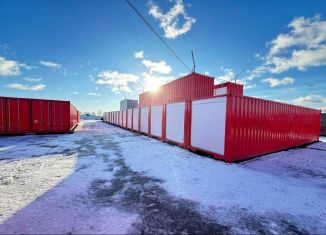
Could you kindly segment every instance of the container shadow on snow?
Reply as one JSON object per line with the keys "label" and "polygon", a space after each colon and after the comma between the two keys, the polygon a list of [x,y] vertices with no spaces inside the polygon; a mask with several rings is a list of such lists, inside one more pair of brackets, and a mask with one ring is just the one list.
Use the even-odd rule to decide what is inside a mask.
{"label": "container shadow on snow", "polygon": [[[18,210],[0,225],[0,233],[126,233],[198,233],[207,234],[243,232],[269,234],[273,231],[280,233],[304,234],[313,232],[306,230],[297,224],[297,219],[287,213],[267,212],[263,214],[256,214],[249,208],[243,208],[235,207],[218,209],[214,208],[209,212],[200,212],[201,205],[197,202],[176,197],[168,193],[162,186],[163,180],[148,175],[144,172],[132,170],[126,163],[118,142],[112,136],[118,136],[125,139],[142,138],[145,142],[148,138],[104,124],[98,123],[87,123],[76,134],[63,136],[58,135],[29,137],[27,141],[14,137],[15,147],[0,154],[0,158],[6,154],[17,156],[30,148],[40,148],[31,156],[36,158],[50,154],[58,154],[64,156],[76,155],[77,159],[71,174],[47,191],[24,207]],[[244,162],[238,166],[258,171],[267,170],[268,166],[262,170],[257,166]],[[234,218],[232,223],[226,223],[218,217],[227,217]],[[307,217],[303,220],[309,221],[313,224],[320,223],[313,218]],[[122,230],[115,228],[124,224],[126,228]],[[105,211],[108,208],[114,208],[114,213]],[[136,219],[128,219],[129,215],[136,215]],[[12,157],[6,157],[15,161],[20,161]],[[27,153],[23,158],[30,158]],[[119,224],[114,220],[122,220]],[[273,174],[272,170],[266,173]],[[290,172],[295,170],[289,168]],[[21,148],[17,147],[21,144]]]}
{"label": "container shadow on snow", "polygon": [[[130,233],[150,233],[169,232],[176,233],[196,231],[203,233],[224,233],[230,230],[227,227],[216,223],[211,219],[203,217],[200,213],[192,208],[197,204],[186,200],[179,200],[175,199],[171,196],[160,186],[161,180],[152,178],[133,171],[125,164],[121,155],[114,159],[110,159],[104,154],[102,154],[102,159],[106,164],[104,171],[110,172],[116,168],[116,171],[111,179],[96,178],[91,181],[90,186],[86,193],[81,195],[75,195],[74,200],[96,208],[111,207],[117,207],[119,210],[139,214],[141,219],[132,225]],[[77,173],[87,170],[90,166],[81,159],[97,155],[96,146],[94,140],[103,147],[117,151],[115,144],[102,136],[93,135],[91,138],[85,137],[73,141],[78,147],[73,149],[65,148],[61,151],[55,150],[50,154],[60,154],[66,156],[78,154],[78,159],[75,165],[73,172],[56,185],[21,209],[17,211],[9,218],[0,225],[0,233],[24,233],[51,232],[55,225],[48,221],[64,215],[64,218],[77,215],[73,209],[71,214],[65,209],[58,213],[58,208],[50,208],[49,205],[56,206],[53,202],[52,194],[63,197],[58,192],[64,188],[68,189],[74,186],[75,179]],[[57,148],[57,144],[52,144],[45,141],[40,143],[33,138],[31,138],[27,146],[34,147],[36,145],[42,148]],[[72,223],[71,228],[66,230],[53,230],[59,232],[84,232],[86,231],[74,230]],[[38,225],[33,225],[35,218],[44,219],[38,221]],[[105,188],[104,184],[110,182],[111,187]],[[51,136],[47,139],[50,143],[52,138],[56,138],[58,136]],[[87,221],[79,220],[78,223],[90,223]],[[49,209],[52,213],[43,213]],[[68,221],[56,221],[62,223],[69,222],[69,218]],[[37,154],[32,157],[40,157],[45,155],[38,156]],[[20,161],[13,158],[12,161]],[[59,197],[55,201],[63,199]],[[59,223],[59,226],[64,225]],[[85,230],[93,232],[92,230]]]}

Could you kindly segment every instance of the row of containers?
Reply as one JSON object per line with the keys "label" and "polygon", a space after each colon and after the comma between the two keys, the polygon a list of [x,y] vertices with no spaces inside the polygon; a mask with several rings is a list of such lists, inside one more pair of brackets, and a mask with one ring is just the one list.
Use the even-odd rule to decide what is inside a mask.
{"label": "row of containers", "polygon": [[80,118],[79,112],[73,104],[69,101],[50,100],[22,98],[4,97],[0,97],[0,135],[12,135],[34,133],[64,133],[73,131],[79,122]]}
{"label": "row of containers", "polygon": [[232,82],[217,87],[214,91],[214,96],[188,101],[170,103],[104,113],[103,121],[165,141],[173,142],[186,149],[208,153],[217,159],[227,162],[235,162],[262,155],[319,141],[321,111],[314,109],[240,95],[238,89],[232,90]]}

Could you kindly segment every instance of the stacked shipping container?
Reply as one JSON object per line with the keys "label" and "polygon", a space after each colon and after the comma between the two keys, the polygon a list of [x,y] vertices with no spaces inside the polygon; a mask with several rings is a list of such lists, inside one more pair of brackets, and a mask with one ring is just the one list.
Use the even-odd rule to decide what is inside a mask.
{"label": "stacked shipping container", "polygon": [[146,107],[174,102],[183,101],[188,101],[199,98],[204,97],[208,97],[212,95],[212,91],[214,86],[214,78],[196,73],[192,73],[179,79],[175,80],[160,87],[157,92],[147,92],[140,94],[139,99],[139,107]]}
{"label": "stacked shipping container", "polygon": [[[140,103],[140,108],[127,110],[128,115],[120,116],[121,121],[131,114],[131,129],[164,140],[174,142],[185,148],[210,153],[214,158],[230,162],[234,162],[277,151],[313,142],[318,141],[320,128],[320,111],[318,110],[245,96],[243,96],[243,89],[242,85],[231,83],[212,86],[210,98],[203,94],[203,97],[190,100],[185,96],[176,98],[181,102],[172,101],[167,103],[161,98],[155,100],[146,95]],[[123,127],[125,126],[105,118],[104,121]]]}
{"label": "stacked shipping container", "polygon": [[35,133],[58,133],[69,132],[75,128],[79,121],[79,111],[68,101],[47,100],[41,99],[11,98],[12,97],[0,97],[0,135]]}

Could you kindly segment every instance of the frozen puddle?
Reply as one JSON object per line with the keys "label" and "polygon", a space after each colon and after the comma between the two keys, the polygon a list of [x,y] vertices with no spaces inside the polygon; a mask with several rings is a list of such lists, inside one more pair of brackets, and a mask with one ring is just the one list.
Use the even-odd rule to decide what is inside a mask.
{"label": "frozen puddle", "polygon": [[0,233],[90,233],[95,234],[156,233],[251,233],[326,233],[326,143],[320,142],[303,148],[299,148],[268,155],[238,164],[228,164],[191,153],[180,148],[97,121],[83,121],[73,135],[57,135],[4,137],[0,137]]}

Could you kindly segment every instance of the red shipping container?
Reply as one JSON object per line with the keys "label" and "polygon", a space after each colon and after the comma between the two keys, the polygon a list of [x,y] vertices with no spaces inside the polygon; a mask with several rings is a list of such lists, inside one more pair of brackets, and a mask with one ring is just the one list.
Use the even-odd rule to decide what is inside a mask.
{"label": "red shipping container", "polygon": [[192,73],[185,76],[164,85],[159,88],[157,92],[152,92],[148,91],[139,95],[139,107],[145,107],[164,104],[175,102],[188,101],[199,98],[212,96],[213,92],[214,82],[214,78],[204,75],[196,73]]}
{"label": "red shipping container", "polygon": [[74,129],[75,129],[79,122],[79,112],[75,106],[70,102],[69,101],[70,105],[70,131]]}
{"label": "red shipping container", "polygon": [[0,97],[0,134],[18,134],[30,132],[30,116],[29,107],[30,109],[29,99],[19,98],[4,97]]}
{"label": "red shipping container", "polygon": [[257,156],[315,142],[319,140],[320,128],[320,122],[321,114],[320,110],[297,106],[278,102],[243,96],[228,96],[227,112],[225,148],[225,161],[230,162],[238,161]]}
{"label": "red shipping container", "polygon": [[190,149],[195,150],[199,150],[211,154],[214,158],[223,160],[227,162],[234,162],[298,146],[315,142],[319,140],[320,120],[320,110],[302,107],[271,101],[251,97],[241,96],[225,95],[210,98],[195,100],[191,102],[190,112],[190,123],[185,131],[188,136],[188,144]]}
{"label": "red shipping container", "polygon": [[78,119],[78,112],[76,108],[68,101],[47,100],[37,99],[31,99],[31,110],[32,120],[31,131],[37,133],[41,133],[68,132],[72,130],[76,126]]}
{"label": "red shipping container", "polygon": [[[190,94],[190,90],[180,96],[177,92],[180,88],[178,83],[172,85],[166,84],[172,87],[165,94],[162,89],[155,100],[146,93],[141,95],[143,99],[140,105],[146,105],[133,111],[133,129],[149,135],[157,136],[165,140],[172,141],[188,149],[210,153],[214,158],[230,162],[235,162],[258,156],[314,142],[319,140],[321,111],[319,110],[251,97],[243,96],[243,85],[228,82],[214,86],[208,86],[203,89]],[[195,87],[202,82],[200,77],[195,80],[190,79],[180,83],[184,86]],[[163,103],[162,115],[156,113],[155,108]],[[172,99],[185,99],[179,102],[168,101]],[[209,98],[205,95],[211,92]],[[192,98],[195,96],[201,96],[201,98]],[[135,126],[135,122],[141,126]],[[150,113],[153,108],[153,115]],[[213,95],[213,87],[215,90]]]}
{"label": "red shipping container", "polygon": [[15,134],[38,133],[49,133],[70,132],[76,127],[79,121],[79,111],[68,101],[60,101],[36,99],[17,98],[5,97],[0,97],[0,134]]}

